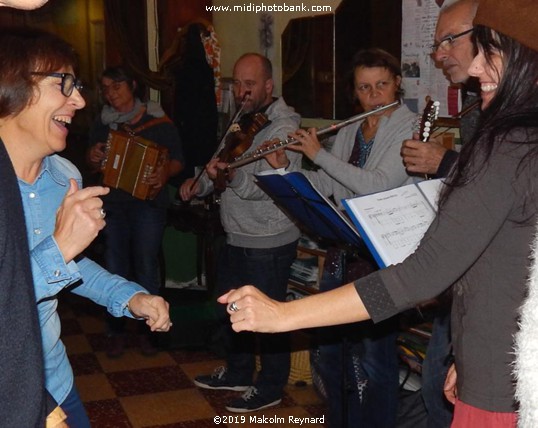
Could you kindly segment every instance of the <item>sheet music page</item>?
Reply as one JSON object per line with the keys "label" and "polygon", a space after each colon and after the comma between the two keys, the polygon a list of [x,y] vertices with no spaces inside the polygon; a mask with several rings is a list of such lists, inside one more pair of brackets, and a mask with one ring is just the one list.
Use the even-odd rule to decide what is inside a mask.
{"label": "sheet music page", "polygon": [[416,184],[412,184],[387,191],[346,200],[344,204],[357,226],[368,246],[372,245],[385,266],[398,263],[402,261],[415,250],[435,216],[435,212]]}
{"label": "sheet music page", "polygon": [[444,186],[444,183],[442,179],[433,179],[431,180],[426,180],[421,182],[417,184],[422,192],[433,208],[437,211],[438,202],[439,196],[441,191]]}

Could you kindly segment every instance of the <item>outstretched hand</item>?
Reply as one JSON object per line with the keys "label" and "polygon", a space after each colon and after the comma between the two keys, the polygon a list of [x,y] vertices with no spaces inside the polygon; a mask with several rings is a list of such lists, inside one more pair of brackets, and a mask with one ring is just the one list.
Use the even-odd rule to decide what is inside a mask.
{"label": "outstretched hand", "polygon": [[137,318],[144,318],[151,331],[164,332],[168,332],[172,324],[169,315],[169,305],[162,297],[143,293],[137,293],[130,299],[128,304],[130,312]]}
{"label": "outstretched hand", "polygon": [[218,302],[227,305],[227,311],[230,315],[233,330],[237,332],[244,331],[249,331],[267,333],[271,333],[285,331],[279,328],[280,322],[283,318],[283,307],[284,303],[273,300],[253,286],[247,285],[235,290],[232,290],[218,298]]}

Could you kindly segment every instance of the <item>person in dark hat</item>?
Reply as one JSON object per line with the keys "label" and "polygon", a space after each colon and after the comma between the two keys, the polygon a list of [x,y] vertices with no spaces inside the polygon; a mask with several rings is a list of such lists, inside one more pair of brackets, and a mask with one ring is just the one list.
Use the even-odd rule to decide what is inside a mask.
{"label": "person in dark hat", "polygon": [[277,332],[372,319],[377,322],[435,296],[453,286],[452,335],[457,373],[453,371],[445,393],[455,404],[453,427],[515,427],[517,423],[517,406],[512,372],[514,336],[518,329],[519,308],[525,298],[528,267],[538,214],[538,3],[530,0],[481,0],[474,22],[473,40],[478,52],[469,69],[469,74],[478,78],[480,84],[482,116],[476,133],[464,147],[441,195],[438,214],[415,252],[402,263],[379,271],[334,290],[290,302],[277,302],[267,298],[253,286],[247,286],[220,296],[219,301],[226,305],[235,331]]}

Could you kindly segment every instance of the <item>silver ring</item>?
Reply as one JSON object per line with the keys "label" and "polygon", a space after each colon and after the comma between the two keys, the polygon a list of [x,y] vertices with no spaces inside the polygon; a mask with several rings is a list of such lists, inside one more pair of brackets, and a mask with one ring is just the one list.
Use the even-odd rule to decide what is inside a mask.
{"label": "silver ring", "polygon": [[101,208],[100,211],[100,215],[101,219],[104,219],[106,216],[106,212],[105,210]]}
{"label": "silver ring", "polygon": [[232,302],[229,306],[229,310],[233,312],[235,312],[239,310],[239,309],[236,304],[236,302]]}

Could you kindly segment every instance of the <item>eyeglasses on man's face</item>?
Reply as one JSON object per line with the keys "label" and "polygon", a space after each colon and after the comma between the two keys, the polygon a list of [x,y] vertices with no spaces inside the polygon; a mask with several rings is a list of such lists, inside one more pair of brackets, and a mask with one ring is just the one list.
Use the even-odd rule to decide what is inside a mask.
{"label": "eyeglasses on man's face", "polygon": [[66,97],[70,97],[76,87],[77,91],[81,91],[83,87],[82,82],[78,79],[71,73],[64,73],[52,72],[48,73],[44,72],[33,72],[30,74],[51,77],[61,78],[61,93]]}
{"label": "eyeglasses on man's face", "polygon": [[455,35],[451,35],[447,36],[444,38],[439,42],[432,45],[431,44],[431,49],[432,53],[435,53],[440,50],[441,51],[448,51],[452,46],[455,40],[463,36],[472,32],[474,28],[471,28],[467,30],[462,32]]}

